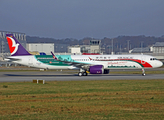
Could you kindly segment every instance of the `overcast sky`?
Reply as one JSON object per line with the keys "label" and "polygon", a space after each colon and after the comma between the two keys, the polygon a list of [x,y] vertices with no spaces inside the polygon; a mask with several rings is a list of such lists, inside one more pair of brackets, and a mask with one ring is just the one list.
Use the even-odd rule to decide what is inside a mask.
{"label": "overcast sky", "polygon": [[159,37],[164,34],[164,0],[0,0],[0,31],[4,31],[19,32],[27,34],[25,35],[44,37],[57,38],[75,38],[80,39],[86,37],[100,38],[109,37],[109,38],[116,37],[122,35],[130,35],[128,36],[139,35],[154,36]]}

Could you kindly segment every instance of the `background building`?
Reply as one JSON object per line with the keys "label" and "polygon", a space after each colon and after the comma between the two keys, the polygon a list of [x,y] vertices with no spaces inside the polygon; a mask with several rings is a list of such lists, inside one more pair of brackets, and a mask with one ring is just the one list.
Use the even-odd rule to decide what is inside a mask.
{"label": "background building", "polygon": [[25,46],[27,46],[27,50],[32,53],[34,54],[38,54],[38,51],[40,53],[44,53],[48,55],[51,55],[51,51],[54,52],[54,44],[52,43],[29,43]]}
{"label": "background building", "polygon": [[151,53],[150,48],[148,47],[144,47],[146,48],[134,48],[131,50],[129,50],[129,53]]}
{"label": "background building", "polygon": [[81,48],[81,53],[90,53],[90,45],[82,45],[80,46]]}
{"label": "background building", "polygon": [[101,44],[101,40],[90,40],[90,53],[101,53],[100,49],[101,50],[100,48]]}
{"label": "background building", "polygon": [[101,41],[99,40],[90,40],[90,45],[81,45],[69,46],[68,49],[68,53],[82,54],[83,53],[101,53],[101,49],[100,45]]}
{"label": "background building", "polygon": [[68,49],[68,53],[79,54],[81,54],[81,47],[78,45],[74,45],[76,46],[69,46]]}
{"label": "background building", "polygon": [[68,48],[69,44],[54,44],[54,52],[57,53],[63,53],[68,52]]}
{"label": "background building", "polygon": [[164,42],[156,42],[153,46],[152,51],[153,49],[153,53],[164,53]]}

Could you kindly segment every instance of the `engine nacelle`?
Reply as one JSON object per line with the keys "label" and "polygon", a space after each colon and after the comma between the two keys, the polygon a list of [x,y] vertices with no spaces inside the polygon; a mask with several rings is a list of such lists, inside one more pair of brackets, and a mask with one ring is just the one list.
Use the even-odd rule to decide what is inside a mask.
{"label": "engine nacelle", "polygon": [[103,65],[93,65],[95,66],[90,66],[90,74],[108,74],[109,72],[109,70],[108,69],[104,69]]}

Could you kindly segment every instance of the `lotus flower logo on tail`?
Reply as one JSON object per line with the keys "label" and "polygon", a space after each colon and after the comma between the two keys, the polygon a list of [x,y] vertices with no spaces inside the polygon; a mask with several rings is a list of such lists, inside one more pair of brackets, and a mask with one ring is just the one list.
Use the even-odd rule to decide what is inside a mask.
{"label": "lotus flower logo on tail", "polygon": [[15,54],[17,52],[19,44],[15,42],[15,41],[12,37],[12,36],[8,37],[7,38],[9,47],[11,55]]}

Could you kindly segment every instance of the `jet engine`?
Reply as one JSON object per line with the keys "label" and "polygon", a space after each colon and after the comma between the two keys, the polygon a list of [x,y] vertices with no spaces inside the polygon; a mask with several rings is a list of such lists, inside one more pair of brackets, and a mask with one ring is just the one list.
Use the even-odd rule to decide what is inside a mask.
{"label": "jet engine", "polygon": [[104,69],[103,65],[93,65],[95,66],[90,66],[90,74],[108,74],[109,72],[109,70],[108,69]]}

